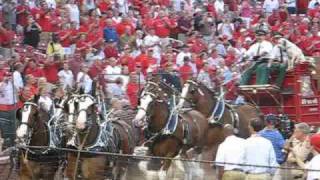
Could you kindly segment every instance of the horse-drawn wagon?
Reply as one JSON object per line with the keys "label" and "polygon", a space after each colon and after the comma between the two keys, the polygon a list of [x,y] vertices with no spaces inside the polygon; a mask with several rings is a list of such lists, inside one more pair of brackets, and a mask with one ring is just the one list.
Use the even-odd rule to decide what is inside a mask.
{"label": "horse-drawn wagon", "polygon": [[[262,113],[266,114],[270,113],[275,114],[282,116],[287,116],[291,120],[295,122],[305,122],[311,125],[320,126],[320,80],[319,76],[320,72],[317,68],[320,61],[314,58],[316,64],[312,66],[308,63],[303,63],[297,64],[293,70],[287,72],[283,85],[283,89],[280,89],[276,86],[273,85],[273,81],[277,78],[273,75],[271,75],[270,79],[270,84],[264,85],[249,85],[239,86],[239,91],[245,98],[249,102],[259,107]],[[251,81],[254,82],[254,76]]]}

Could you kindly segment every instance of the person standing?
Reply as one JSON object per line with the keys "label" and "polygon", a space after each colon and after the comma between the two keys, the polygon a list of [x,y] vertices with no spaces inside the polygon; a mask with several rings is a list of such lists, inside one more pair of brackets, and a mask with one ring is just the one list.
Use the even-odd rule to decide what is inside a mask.
{"label": "person standing", "polygon": [[42,29],[38,23],[34,21],[33,17],[31,16],[29,16],[28,19],[28,25],[24,27],[24,39],[23,43],[31,46],[35,48],[37,48],[40,41],[40,34],[42,30]]}
{"label": "person standing", "polygon": [[64,90],[71,89],[73,88],[74,81],[74,77],[72,72],[69,68],[69,66],[66,62],[63,66],[63,69],[59,71],[58,75],[60,83]]}
{"label": "person standing", "polygon": [[277,161],[280,165],[281,164],[284,162],[284,153],[282,152],[283,146],[284,148],[285,141],[283,137],[280,133],[275,127],[275,125],[278,120],[278,118],[273,114],[268,114],[265,119],[266,123],[266,127],[261,131],[259,133],[261,136],[267,139],[272,143],[274,150],[276,154]]}
{"label": "person standing", "polygon": [[313,148],[312,147],[312,152],[314,156],[311,160],[306,166],[307,169],[311,169],[316,170],[318,171],[311,171],[307,172],[307,180],[315,180],[320,179],[320,134],[318,133],[319,134],[315,134],[310,137],[310,142]]}
{"label": "person standing", "polygon": [[88,94],[91,93],[92,89],[92,85],[93,81],[88,74],[88,67],[84,65],[83,65],[80,72],[77,75],[76,84],[77,82],[77,88],[83,89],[84,93]]}
{"label": "person standing", "polygon": [[[249,129],[251,136],[247,139],[245,143],[244,158],[244,164],[249,165],[245,167],[245,171],[247,174],[246,180],[271,180],[274,173],[275,173],[275,169],[278,165],[276,158],[275,152],[271,142],[257,133],[262,130],[264,125],[262,119],[254,119],[250,121]],[[254,165],[264,166],[265,167],[249,166]]]}
{"label": "person standing", "polygon": [[[239,165],[234,165],[237,164],[242,164],[243,162],[245,146],[245,140],[234,135],[234,129],[232,125],[228,124],[227,123],[224,127],[223,132],[224,132],[225,140],[219,145],[215,161],[217,162],[218,170],[218,180],[245,180],[245,176],[243,167]],[[233,164],[226,164],[228,163],[235,163]]]}
{"label": "person standing", "polygon": [[[310,131],[310,128],[308,124],[304,123],[300,123],[295,125],[295,129],[293,134],[286,144],[284,150],[288,152],[287,160],[286,161],[284,165],[287,167],[296,168],[304,168],[300,166],[299,162],[303,162],[307,161],[309,155],[310,155],[311,151],[311,147],[309,135]],[[282,176],[287,178],[285,179],[303,179],[304,174],[303,170],[294,169],[292,170],[282,170],[281,175]]]}

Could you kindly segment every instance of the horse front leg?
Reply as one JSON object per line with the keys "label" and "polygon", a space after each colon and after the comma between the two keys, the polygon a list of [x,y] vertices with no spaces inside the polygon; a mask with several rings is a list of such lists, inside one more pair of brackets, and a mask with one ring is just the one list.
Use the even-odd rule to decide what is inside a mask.
{"label": "horse front leg", "polygon": [[164,160],[162,165],[159,171],[158,175],[160,180],[165,180],[169,178],[167,178],[168,172],[168,168],[169,170],[172,161],[170,160]]}
{"label": "horse front leg", "polygon": [[[78,170],[75,169],[76,163],[80,163],[75,161],[77,161],[76,155],[73,153],[68,153],[67,158],[67,163],[64,174],[66,175],[64,176],[70,180],[74,179],[75,171],[76,171]],[[77,176],[77,172],[76,172],[76,176]]]}

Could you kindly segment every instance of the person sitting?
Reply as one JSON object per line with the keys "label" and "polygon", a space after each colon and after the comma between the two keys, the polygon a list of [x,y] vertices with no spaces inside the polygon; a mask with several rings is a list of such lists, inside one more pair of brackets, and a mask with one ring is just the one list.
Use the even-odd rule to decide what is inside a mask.
{"label": "person sitting", "polygon": [[240,85],[247,85],[253,73],[255,72],[257,77],[256,78],[256,84],[259,85],[267,84],[267,82],[265,79],[265,74],[261,69],[265,67],[264,63],[270,58],[272,51],[273,47],[272,43],[266,40],[266,36],[267,32],[262,30],[257,30],[256,33],[256,40],[257,42],[251,46],[245,54],[244,59],[246,59],[252,62],[250,67],[246,69],[242,76],[240,81]]}
{"label": "person sitting", "polygon": [[305,58],[301,49],[291,42],[283,37],[282,34],[278,33],[274,33],[273,39],[275,45],[272,51],[270,60],[267,62],[260,65],[260,70],[262,74],[262,83],[264,84],[268,84],[270,73],[273,72],[277,71],[278,73],[275,83],[275,85],[279,87],[281,90],[286,73],[287,70],[292,70],[294,66],[294,64],[298,62],[305,61]]}

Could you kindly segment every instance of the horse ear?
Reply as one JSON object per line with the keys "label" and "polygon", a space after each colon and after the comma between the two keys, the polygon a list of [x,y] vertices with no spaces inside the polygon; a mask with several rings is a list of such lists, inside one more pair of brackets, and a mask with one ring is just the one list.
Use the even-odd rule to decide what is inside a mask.
{"label": "horse ear", "polygon": [[20,109],[17,109],[16,113],[15,116],[16,114],[16,119],[19,120],[21,120],[21,108],[19,108]]}
{"label": "horse ear", "polygon": [[79,94],[81,95],[82,94],[86,94],[84,92],[84,88],[82,86],[79,90]]}
{"label": "horse ear", "polygon": [[38,104],[38,103],[40,96],[41,95],[34,95],[33,100],[34,103],[37,104]]}

